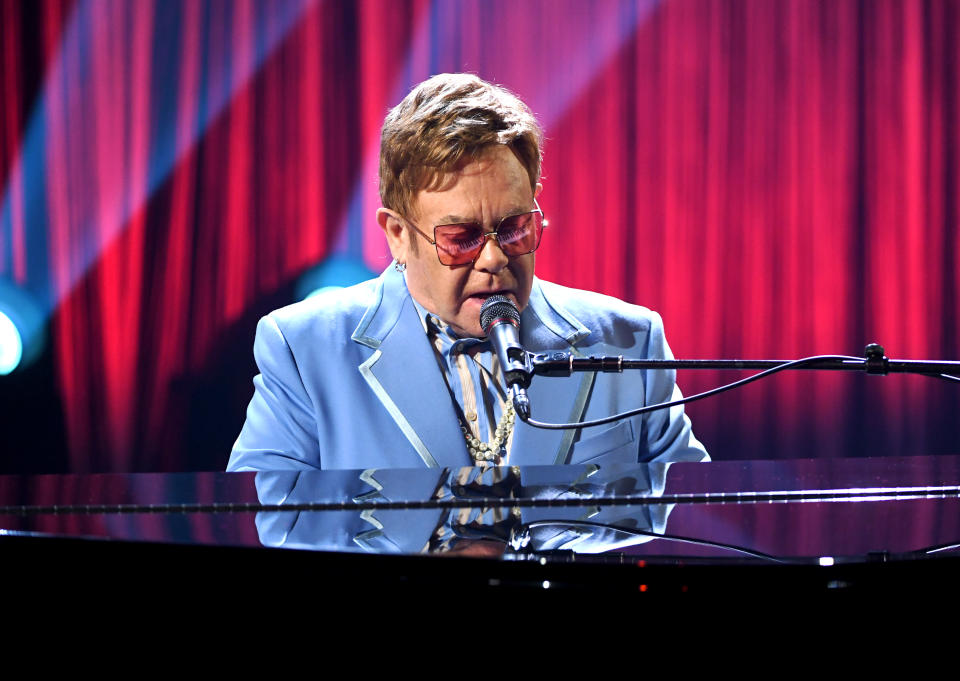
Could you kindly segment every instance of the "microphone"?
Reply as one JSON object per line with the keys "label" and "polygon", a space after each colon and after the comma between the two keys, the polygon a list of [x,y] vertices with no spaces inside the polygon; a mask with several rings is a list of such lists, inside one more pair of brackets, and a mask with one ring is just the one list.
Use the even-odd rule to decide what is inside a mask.
{"label": "microphone", "polygon": [[533,372],[528,355],[520,343],[520,315],[516,306],[510,298],[504,295],[498,294],[486,299],[481,308],[480,315],[480,325],[484,333],[491,341],[498,357],[511,400],[518,415],[525,421],[530,415],[530,406],[526,391],[529,386]]}

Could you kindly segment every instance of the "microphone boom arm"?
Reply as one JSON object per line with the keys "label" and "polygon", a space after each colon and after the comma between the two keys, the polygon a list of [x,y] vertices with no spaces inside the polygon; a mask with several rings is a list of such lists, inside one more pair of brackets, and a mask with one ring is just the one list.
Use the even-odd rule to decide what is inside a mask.
{"label": "microphone boom arm", "polygon": [[[533,375],[554,376],[568,376],[576,372],[588,372],[621,373],[625,370],[668,369],[710,369],[765,370],[788,364],[794,360],[727,360],[701,359],[688,360],[670,359],[652,359],[640,360],[626,359],[622,356],[594,356],[578,358],[571,353],[555,352],[551,353],[530,354]],[[923,374],[960,373],[960,361],[896,360],[890,360],[885,356],[882,346],[872,344],[867,346],[864,358],[832,356],[792,367],[799,370],[824,370],[863,371],[869,374],[884,375],[891,373],[912,373]]]}

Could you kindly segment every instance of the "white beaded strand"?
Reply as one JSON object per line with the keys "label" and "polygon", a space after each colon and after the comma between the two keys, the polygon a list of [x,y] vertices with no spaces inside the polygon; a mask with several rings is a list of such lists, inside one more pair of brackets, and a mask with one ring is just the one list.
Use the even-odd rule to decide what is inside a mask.
{"label": "white beaded strand", "polygon": [[496,460],[513,430],[515,419],[515,412],[512,404],[508,404],[507,408],[502,415],[495,430],[494,437],[488,444],[473,436],[465,425],[461,424],[461,428],[467,443],[469,453],[476,463],[491,462]]}

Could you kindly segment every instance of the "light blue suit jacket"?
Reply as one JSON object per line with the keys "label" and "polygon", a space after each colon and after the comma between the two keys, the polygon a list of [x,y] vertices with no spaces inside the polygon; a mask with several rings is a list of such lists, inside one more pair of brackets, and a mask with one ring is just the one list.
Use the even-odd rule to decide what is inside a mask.
{"label": "light blue suit jacket", "polygon": [[[254,380],[255,390],[243,428],[231,454],[228,470],[417,468],[471,466],[450,394],[402,276],[391,267],[375,280],[288,306],[261,319],[253,349],[260,373]],[[672,358],[658,314],[603,295],[563,287],[534,279],[529,305],[521,314],[521,341],[531,352],[564,351],[584,355],[621,355],[631,358]],[[620,421],[616,425],[566,431],[541,430],[517,421],[509,461],[511,465],[709,460],[706,451],[693,435],[682,406]],[[679,397],[674,371],[637,371],[620,374],[575,374],[569,378],[535,377],[528,391],[534,419],[549,422],[569,422],[592,419]]]}

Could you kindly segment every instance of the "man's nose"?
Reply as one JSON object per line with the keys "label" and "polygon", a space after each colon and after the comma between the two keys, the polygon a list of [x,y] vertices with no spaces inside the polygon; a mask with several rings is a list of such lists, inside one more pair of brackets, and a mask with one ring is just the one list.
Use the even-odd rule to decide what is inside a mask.
{"label": "man's nose", "polygon": [[498,239],[495,233],[490,233],[485,235],[486,240],[474,264],[475,269],[490,272],[496,272],[504,268],[508,264],[509,259],[500,246]]}

